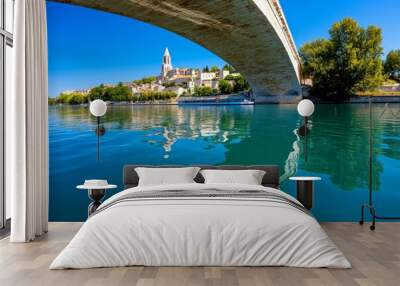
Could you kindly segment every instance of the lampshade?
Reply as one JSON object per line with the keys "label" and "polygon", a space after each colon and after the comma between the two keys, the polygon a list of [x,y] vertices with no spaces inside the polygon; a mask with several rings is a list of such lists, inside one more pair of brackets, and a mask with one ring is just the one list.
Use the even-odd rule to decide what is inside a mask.
{"label": "lampshade", "polygon": [[101,117],[102,116],[106,113],[107,109],[107,105],[106,104],[103,100],[97,99],[90,103],[90,110],[91,114],[97,117]]}
{"label": "lampshade", "polygon": [[301,116],[305,117],[309,117],[310,116],[314,113],[314,109],[315,109],[314,105],[312,101],[308,99],[303,99],[305,100],[300,101],[297,107],[298,112]]}

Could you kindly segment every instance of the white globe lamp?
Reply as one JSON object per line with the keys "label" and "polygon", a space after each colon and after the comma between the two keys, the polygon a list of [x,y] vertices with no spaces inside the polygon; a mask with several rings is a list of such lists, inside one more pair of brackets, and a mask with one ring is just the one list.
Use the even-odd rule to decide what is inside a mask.
{"label": "white globe lamp", "polygon": [[104,135],[106,131],[104,126],[100,124],[100,118],[106,114],[107,110],[107,106],[105,102],[104,101],[100,99],[96,99],[90,103],[89,109],[91,114],[97,118],[97,126],[95,130],[95,132],[97,136],[97,159],[99,162],[100,158],[100,141],[99,137]]}
{"label": "white globe lamp", "polygon": [[307,136],[309,132],[308,125],[308,117],[309,117],[314,113],[315,109],[315,107],[312,101],[308,99],[304,99],[299,102],[297,108],[298,113],[303,117],[304,117],[304,123],[298,130],[298,134],[303,137],[304,137],[304,158],[306,162],[308,157],[307,154]]}
{"label": "white globe lamp", "polygon": [[298,112],[301,116],[306,117],[307,117],[311,116],[314,112],[315,108],[313,103],[312,101],[308,99],[303,99],[305,100],[300,101],[297,107]]}
{"label": "white globe lamp", "polygon": [[90,107],[89,107],[91,114],[97,117],[101,117],[104,116],[107,110],[107,106],[105,102],[103,100],[97,99],[90,103]]}

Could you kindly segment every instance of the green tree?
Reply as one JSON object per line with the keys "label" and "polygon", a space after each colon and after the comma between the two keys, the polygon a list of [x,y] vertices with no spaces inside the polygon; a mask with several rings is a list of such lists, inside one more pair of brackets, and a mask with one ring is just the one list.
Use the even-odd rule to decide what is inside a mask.
{"label": "green tree", "polygon": [[250,89],[250,86],[246,79],[241,75],[227,75],[229,76],[225,77],[225,80],[230,81],[233,83],[233,91],[235,92],[246,91]]}
{"label": "green tree", "polygon": [[132,96],[131,89],[127,86],[125,86],[121,83],[118,84],[118,85],[112,88],[111,89],[111,96],[110,100],[113,101],[127,101],[131,100]]}
{"label": "green tree", "polygon": [[55,105],[57,103],[57,99],[56,98],[48,97],[48,105]]}
{"label": "green tree", "polygon": [[92,88],[89,92],[89,97],[90,101],[92,101],[96,99],[103,99],[104,94],[105,90],[105,88],[103,84],[100,84],[99,86]]}
{"label": "green tree", "polygon": [[100,85],[91,89],[88,95],[88,98],[92,101],[96,99],[101,99],[105,101],[129,101],[132,99],[132,95],[131,90],[128,86],[123,85],[121,81],[118,85],[105,87],[104,85]]}
{"label": "green tree", "polygon": [[161,84],[163,85],[163,86],[167,88],[169,87],[173,87],[177,85],[176,84],[175,82],[165,82]]}
{"label": "green tree", "polygon": [[235,77],[234,82],[234,92],[236,92],[245,91],[250,89],[250,86],[246,79],[241,75]]}
{"label": "green tree", "polygon": [[60,93],[60,95],[56,98],[56,102],[59,103],[63,104],[65,103],[69,103],[69,98],[70,100],[71,94],[69,93]]}
{"label": "green tree", "polygon": [[205,72],[209,72],[209,67],[207,66],[205,66],[202,71]]}
{"label": "green tree", "polygon": [[70,93],[61,93],[55,100],[54,98],[54,103],[70,104],[74,105],[76,104],[80,104],[87,103],[88,101],[88,96],[89,95],[78,92],[74,92]]}
{"label": "green tree", "polygon": [[227,80],[220,80],[219,83],[219,89],[221,94],[229,94],[233,93],[234,89],[232,84]]}
{"label": "green tree", "polygon": [[214,65],[215,66],[211,66],[210,71],[213,72],[218,72],[219,71],[219,67]]}
{"label": "green tree", "polygon": [[101,98],[99,98],[105,101],[111,101],[112,99],[113,93],[114,95],[113,88],[114,87],[106,87],[104,90],[104,91]]}
{"label": "green tree", "polygon": [[333,63],[329,63],[330,59],[329,53],[327,52],[331,50],[331,42],[327,40],[323,39],[319,39],[312,42],[304,44],[300,50],[300,54],[302,61],[302,68],[301,70],[303,78],[312,78],[316,80],[321,74],[325,74],[326,70],[329,69],[332,64]]}
{"label": "green tree", "polygon": [[232,73],[236,72],[235,68],[232,66],[228,64],[226,64],[223,66],[223,70],[227,70],[231,73]]}
{"label": "green tree", "polygon": [[347,18],[334,24],[329,31],[330,37],[328,40],[318,40],[304,45],[300,50],[300,54],[302,61],[303,75],[311,77],[313,81],[312,93],[319,96],[323,96],[337,100],[342,100],[354,94],[359,91],[365,91],[373,89],[380,85],[383,81],[383,67],[381,57],[383,51],[382,46],[382,34],[380,29],[374,26],[370,26],[366,29],[362,28],[356,21],[350,18]]}
{"label": "green tree", "polygon": [[399,81],[400,79],[400,49],[396,50],[393,50],[389,52],[386,58],[384,65],[384,69],[386,74],[392,79]]}
{"label": "green tree", "polygon": [[227,76],[226,75],[225,80],[234,81],[235,81],[238,76],[239,75],[233,75],[231,74]]}
{"label": "green tree", "polygon": [[148,76],[150,77],[145,77],[139,80],[134,80],[133,82],[136,84],[148,84],[152,83],[156,81],[156,77],[152,76]]}
{"label": "green tree", "polygon": [[88,101],[88,97],[82,93],[74,92],[69,95],[68,101],[67,103],[72,105],[79,104],[87,103]]}
{"label": "green tree", "polygon": [[169,91],[160,91],[162,92],[154,91],[146,91],[141,93],[140,92],[139,96],[134,98],[134,101],[140,101],[144,102],[146,101],[165,100],[169,100],[177,97],[177,95],[175,92]]}
{"label": "green tree", "polygon": [[193,94],[193,96],[211,96],[215,95],[211,87],[205,86],[201,86],[199,87],[195,87]]}

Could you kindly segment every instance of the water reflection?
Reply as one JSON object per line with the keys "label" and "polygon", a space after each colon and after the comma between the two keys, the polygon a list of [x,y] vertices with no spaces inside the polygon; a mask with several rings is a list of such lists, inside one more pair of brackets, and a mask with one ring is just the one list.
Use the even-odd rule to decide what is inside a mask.
{"label": "water reflection", "polygon": [[[317,109],[314,118],[314,129],[310,136],[310,153],[313,158],[307,164],[303,164],[302,168],[309,171],[318,172],[328,174],[333,183],[345,190],[351,190],[355,188],[368,188],[369,120],[369,109],[368,105],[339,105],[335,106],[329,105],[320,105]],[[373,112],[372,141],[374,146],[373,153],[373,173],[375,174],[373,178],[373,186],[374,190],[379,190],[380,186],[380,175],[384,170],[384,165],[379,159],[380,154],[399,161],[400,142],[398,121],[387,117],[380,117],[384,109],[384,105],[373,105]]]}
{"label": "water reflection", "polygon": [[[173,105],[166,105],[162,106],[119,106],[111,107],[102,120],[107,129],[131,131],[146,131],[146,136],[144,136],[142,141],[162,147],[166,154],[171,152],[174,144],[178,139],[205,140],[209,140],[210,144],[214,144],[230,142],[240,140],[249,136],[249,132],[253,110],[253,106],[244,106],[239,108],[219,107],[180,107]],[[65,128],[94,128],[96,122],[94,117],[90,115],[84,107],[78,107],[64,106],[50,111],[51,115],[50,121],[56,121],[55,116],[59,117],[63,121],[57,121]]]}
{"label": "water reflection", "polygon": [[[50,167],[51,199],[50,218],[57,220],[81,220],[85,213],[86,202],[76,204],[78,215],[61,206],[67,201],[77,198],[82,195],[66,191],[88,177],[105,177],[118,184],[122,184],[122,166],[129,163],[139,164],[277,164],[281,166],[281,180],[285,181],[290,176],[297,174],[314,174],[324,176],[332,186],[326,186],[327,191],[349,191],[358,189],[367,190],[368,183],[368,105],[318,105],[310,123],[311,129],[308,145],[309,158],[307,162],[303,162],[303,139],[298,137],[296,131],[302,122],[294,105],[232,106],[189,106],[181,107],[170,105],[162,106],[111,106],[103,120],[108,132],[101,140],[101,162],[96,162],[94,129],[96,122],[85,107],[49,107],[50,147]],[[374,156],[374,190],[380,190],[385,171],[399,168],[400,156],[399,122],[387,113],[380,117],[384,109],[384,105],[374,105],[374,126],[373,130]],[[394,111],[400,106],[393,106]]]}
{"label": "water reflection", "polygon": [[[309,171],[318,172],[329,174],[333,183],[345,190],[351,190],[355,188],[368,188],[368,175],[369,125],[368,106],[366,105],[355,108],[349,105],[337,106],[322,105],[317,108],[314,119],[314,129],[310,136],[309,152],[310,156],[310,161],[302,165],[302,168]],[[382,166],[375,155],[373,162],[375,175],[374,180],[374,188],[377,189],[379,185],[379,174],[382,170]],[[378,146],[381,133],[380,128],[374,127],[373,142],[374,146]]]}

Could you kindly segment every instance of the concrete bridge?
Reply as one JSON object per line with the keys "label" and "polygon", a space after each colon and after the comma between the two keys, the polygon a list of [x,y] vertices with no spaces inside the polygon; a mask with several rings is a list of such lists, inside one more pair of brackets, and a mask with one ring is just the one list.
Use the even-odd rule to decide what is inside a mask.
{"label": "concrete bridge", "polygon": [[183,0],[61,0],[53,1],[73,4],[110,12],[144,21],[177,33],[201,45],[219,56],[234,67],[246,77],[252,87],[258,102],[271,101],[288,101],[292,100],[301,94],[299,56],[283,12],[278,0]]}

